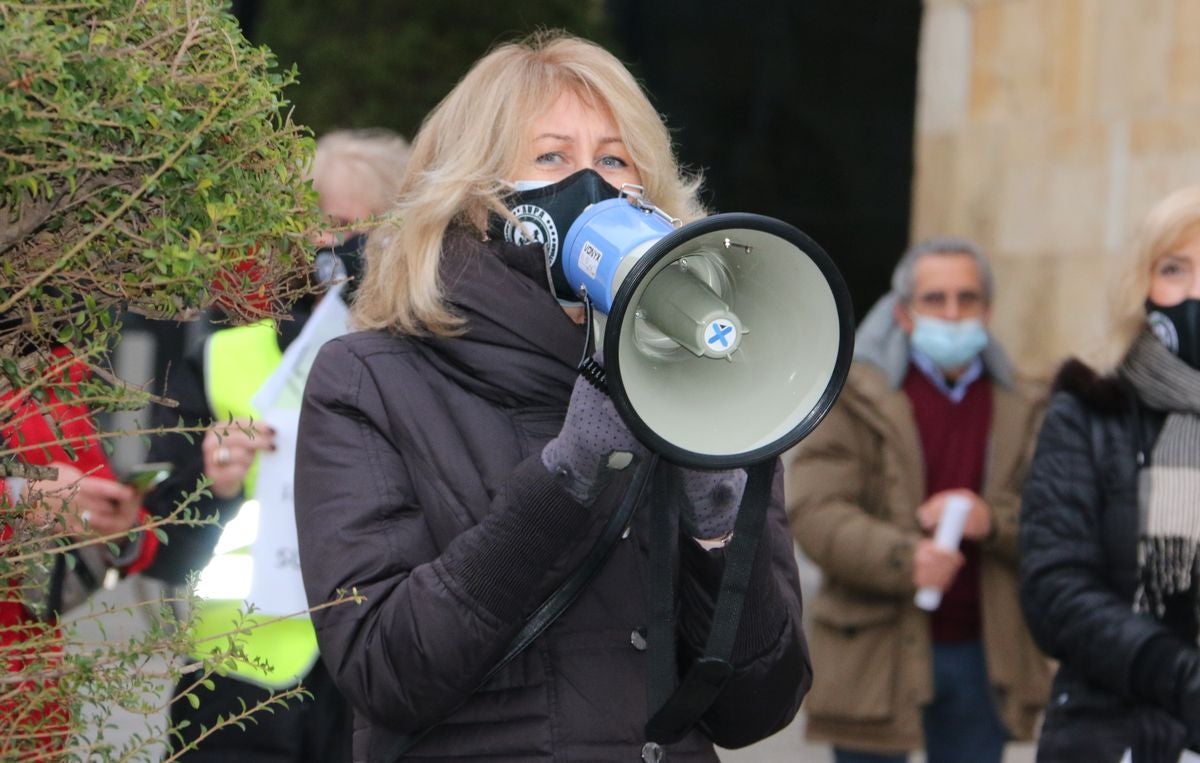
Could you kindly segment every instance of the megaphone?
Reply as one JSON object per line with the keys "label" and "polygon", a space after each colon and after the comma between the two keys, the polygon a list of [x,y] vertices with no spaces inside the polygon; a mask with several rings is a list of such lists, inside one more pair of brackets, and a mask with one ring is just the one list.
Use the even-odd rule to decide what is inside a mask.
{"label": "megaphone", "polygon": [[626,185],[618,198],[595,203],[576,219],[563,240],[563,271],[575,292],[605,317],[597,317],[598,341],[604,352],[608,390],[618,412],[640,442],[676,464],[705,470],[745,467],[779,455],[811,432],[832,406],[845,382],[852,356],[853,330],[850,296],[840,273],[823,249],[798,229],[777,219],[748,213],[717,214],[685,225],[646,200],[641,188]]}

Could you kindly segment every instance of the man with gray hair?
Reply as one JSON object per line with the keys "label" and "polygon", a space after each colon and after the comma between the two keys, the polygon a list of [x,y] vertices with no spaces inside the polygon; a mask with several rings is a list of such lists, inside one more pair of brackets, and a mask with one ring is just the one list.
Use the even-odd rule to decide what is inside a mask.
{"label": "man with gray hair", "polygon": [[[854,362],[841,399],[816,431],[790,454],[788,506],[795,535],[805,553],[822,569],[822,586],[810,608],[814,685],[806,702],[809,738],[833,743],[836,763],[905,761],[909,752],[924,747],[929,763],[999,763],[1007,739],[1029,739],[1048,690],[1050,667],[1033,643],[1020,614],[1015,550],[1020,492],[1040,416],[1040,394],[1019,384],[1002,349],[987,330],[993,303],[993,279],[989,263],[977,244],[953,237],[922,241],[903,255],[892,277],[893,290],[872,309],[857,332]],[[960,548],[944,548],[931,538],[951,501],[967,507]],[[941,597],[930,613],[913,602],[919,588]]]}

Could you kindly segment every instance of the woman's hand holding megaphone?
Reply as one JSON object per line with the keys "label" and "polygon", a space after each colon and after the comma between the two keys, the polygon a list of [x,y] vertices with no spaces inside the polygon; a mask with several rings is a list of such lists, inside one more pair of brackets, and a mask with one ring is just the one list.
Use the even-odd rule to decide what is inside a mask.
{"label": "woman's hand holding megaphone", "polygon": [[[634,436],[619,415],[607,394],[581,375],[576,381],[560,434],[546,445],[542,452],[542,464],[558,477],[565,490],[584,505],[595,500],[605,486],[612,471],[626,467],[634,457],[642,458],[649,452]],[[685,530],[699,540],[727,540],[732,531],[748,476],[743,469],[716,471],[698,470],[669,466],[676,471],[683,494],[681,513]],[[602,365],[603,357],[598,353],[595,360]]]}
{"label": "woman's hand holding megaphone", "polygon": [[564,489],[582,504],[590,504],[602,491],[613,469],[623,468],[630,463],[632,457],[644,457],[648,451],[636,439],[621,419],[608,395],[582,376],[575,382],[565,420],[558,436],[549,442],[542,451],[542,464],[557,476]]}
{"label": "woman's hand holding megaphone", "polygon": [[731,536],[747,481],[747,472],[743,469],[708,471],[671,467],[678,470],[686,501],[682,507],[681,515],[685,530],[694,538],[703,541],[726,541]]}

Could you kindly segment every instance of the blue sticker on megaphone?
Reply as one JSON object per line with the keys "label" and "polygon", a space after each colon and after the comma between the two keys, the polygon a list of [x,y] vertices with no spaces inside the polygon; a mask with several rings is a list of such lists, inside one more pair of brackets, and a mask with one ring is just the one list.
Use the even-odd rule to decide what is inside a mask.
{"label": "blue sticker on megaphone", "polygon": [[715,350],[722,351],[731,349],[737,341],[737,329],[733,324],[727,321],[718,319],[709,324],[705,332],[705,340],[707,345]]}

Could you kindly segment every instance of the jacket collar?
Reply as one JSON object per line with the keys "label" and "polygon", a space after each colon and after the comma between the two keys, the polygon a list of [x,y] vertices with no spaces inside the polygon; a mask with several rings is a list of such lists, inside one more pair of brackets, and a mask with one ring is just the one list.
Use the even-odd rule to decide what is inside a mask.
{"label": "jacket collar", "polygon": [[540,244],[518,246],[502,241],[481,242],[463,231],[451,231],[444,242],[439,272],[445,298],[453,310],[466,321],[463,332],[453,337],[425,336],[417,341],[429,350],[432,361],[464,388],[507,407],[545,406],[565,407],[577,374],[576,368],[585,336],[584,329],[570,321],[546,286],[544,258]]}

